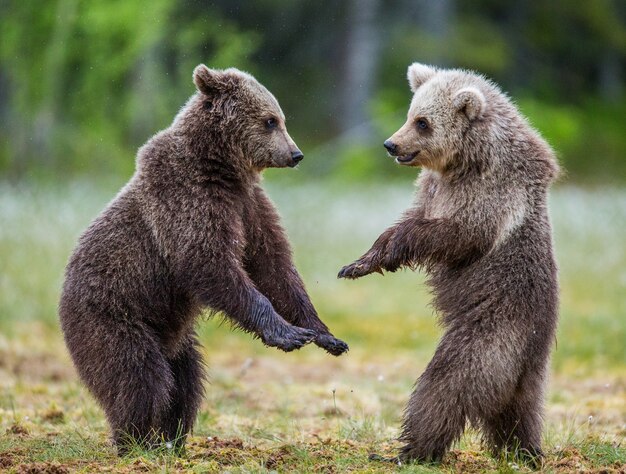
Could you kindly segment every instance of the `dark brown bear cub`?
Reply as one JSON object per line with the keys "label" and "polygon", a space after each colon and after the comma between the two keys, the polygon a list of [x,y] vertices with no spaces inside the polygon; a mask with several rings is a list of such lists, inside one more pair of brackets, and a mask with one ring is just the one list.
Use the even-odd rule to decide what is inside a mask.
{"label": "dark brown bear cub", "polygon": [[178,114],[170,127],[151,138],[138,152],[136,174],[84,233],[68,263],[59,312],[66,343],[82,379],[104,409],[120,454],[125,452],[128,441],[151,445],[164,439],[182,445],[194,422],[203,395],[203,371],[193,322],[204,308],[225,314],[235,325],[261,339],[264,344],[290,352],[312,341],[335,356],[347,351],[348,345],[332,336],[325,324],[319,319],[293,263],[290,247],[273,205],[260,185],[260,172],[267,167],[293,167],[304,157],[285,129],[285,118],[274,96],[250,75],[234,69],[218,71],[199,65],[192,76],[198,90]]}
{"label": "dark brown bear cub", "polygon": [[535,457],[541,454],[543,388],[548,370],[549,352],[554,341],[558,306],[557,270],[552,249],[551,229],[547,207],[548,188],[559,172],[552,150],[496,86],[479,75],[459,70],[441,70],[415,63],[407,71],[413,96],[406,122],[384,145],[400,165],[422,167],[415,204],[398,223],[386,230],[363,257],[340,271],[339,277],[356,278],[375,272],[420,267],[426,270],[434,296],[434,305],[446,330],[431,362],[419,379],[406,410],[401,438],[404,443],[399,460],[439,460],[461,435],[467,422],[482,430],[489,445],[497,452],[504,449]]}

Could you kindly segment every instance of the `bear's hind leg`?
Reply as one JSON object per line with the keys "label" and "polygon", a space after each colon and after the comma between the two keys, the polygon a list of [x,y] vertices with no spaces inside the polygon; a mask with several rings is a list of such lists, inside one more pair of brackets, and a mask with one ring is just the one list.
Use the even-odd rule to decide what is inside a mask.
{"label": "bear's hind leg", "polygon": [[174,379],[175,386],[173,391],[171,404],[163,419],[162,429],[165,439],[173,443],[175,448],[183,448],[187,434],[192,430],[198,410],[199,410],[204,392],[203,386],[204,374],[202,359],[195,334],[191,334],[183,347],[174,357],[168,359]]}
{"label": "bear's hind leg", "polygon": [[[405,443],[400,455],[400,460],[439,461],[454,442],[460,438],[467,421],[475,422],[484,418],[485,413],[499,413],[513,394],[519,375],[516,371],[518,355],[514,346],[491,325],[465,327],[461,325],[445,333],[430,363],[420,378],[408,404],[400,440]],[[511,328],[501,328],[504,334]]]}
{"label": "bear's hind leg", "polygon": [[160,438],[159,428],[163,414],[169,406],[174,381],[170,368],[159,343],[150,330],[144,324],[123,320],[122,321],[93,317],[84,325],[77,322],[66,329],[66,339],[79,373],[104,410],[112,430],[113,440],[117,447],[119,455],[125,455],[135,443],[145,447],[152,447]]}
{"label": "bear's hind leg", "polygon": [[542,457],[541,443],[542,425],[544,373],[542,371],[533,373],[526,372],[522,377],[513,397],[506,407],[497,414],[484,420],[483,429],[486,440],[494,455],[499,455],[504,449],[522,458],[536,459]]}
{"label": "bear's hind leg", "polygon": [[408,461],[412,460],[434,462],[440,461],[443,456],[454,442],[459,439],[465,427],[466,417],[460,400],[445,388],[445,381],[434,379],[427,370],[418,381],[417,387],[412,394],[405,414],[400,441],[405,443],[401,450],[399,460]]}
{"label": "bear's hind leg", "polygon": [[125,350],[132,350],[133,354],[123,358],[117,372],[123,382],[117,389],[117,394],[113,403],[105,407],[113,432],[113,438],[120,455],[125,455],[134,444],[138,444],[142,447],[152,449],[160,443],[162,434],[161,429],[162,420],[169,407],[174,387],[174,382],[170,368],[159,344],[145,335],[143,340]]}

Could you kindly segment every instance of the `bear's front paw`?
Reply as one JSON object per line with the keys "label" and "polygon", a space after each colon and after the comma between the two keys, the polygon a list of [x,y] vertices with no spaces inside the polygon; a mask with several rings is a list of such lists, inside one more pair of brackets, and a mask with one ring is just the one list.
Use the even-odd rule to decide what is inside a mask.
{"label": "bear's front paw", "polygon": [[330,334],[321,334],[316,337],[314,341],[317,346],[325,350],[332,355],[337,356],[341,355],[349,350],[348,344],[341,340],[336,338]]}
{"label": "bear's front paw", "polygon": [[280,349],[286,352],[290,352],[294,350],[299,349],[303,346],[313,341],[317,335],[315,331],[294,326],[289,325],[279,331],[270,332],[262,338],[263,342],[268,346]]}
{"label": "bear's front paw", "polygon": [[371,262],[371,260],[362,258],[344,267],[340,270],[338,274],[338,278],[356,279],[369,274],[373,272],[378,272],[382,274],[382,271]]}

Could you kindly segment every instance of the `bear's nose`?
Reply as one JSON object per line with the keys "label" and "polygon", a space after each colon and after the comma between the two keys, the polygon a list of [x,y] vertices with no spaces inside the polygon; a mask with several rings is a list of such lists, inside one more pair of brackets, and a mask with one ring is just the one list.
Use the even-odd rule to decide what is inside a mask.
{"label": "bear's nose", "polygon": [[292,151],[291,156],[292,159],[296,164],[300,162],[304,157],[303,153],[299,150],[297,150],[293,152]]}
{"label": "bear's nose", "polygon": [[383,145],[385,145],[384,146],[390,154],[394,154],[396,152],[396,148],[397,148],[396,144],[394,143],[390,140],[386,140]]}

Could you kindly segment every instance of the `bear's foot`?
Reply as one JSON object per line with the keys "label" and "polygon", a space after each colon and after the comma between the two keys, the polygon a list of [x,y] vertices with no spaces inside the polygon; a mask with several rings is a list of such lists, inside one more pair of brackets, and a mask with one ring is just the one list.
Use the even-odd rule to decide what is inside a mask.
{"label": "bear's foot", "polygon": [[338,278],[351,279],[356,279],[370,274],[374,272],[378,273],[383,274],[381,268],[373,263],[370,258],[362,258],[350,264],[343,267],[339,272],[337,276]]}

